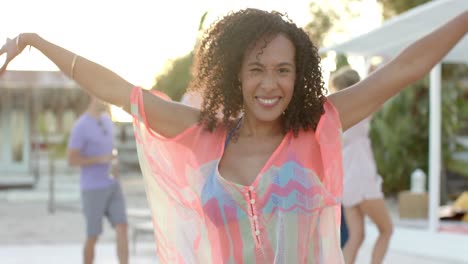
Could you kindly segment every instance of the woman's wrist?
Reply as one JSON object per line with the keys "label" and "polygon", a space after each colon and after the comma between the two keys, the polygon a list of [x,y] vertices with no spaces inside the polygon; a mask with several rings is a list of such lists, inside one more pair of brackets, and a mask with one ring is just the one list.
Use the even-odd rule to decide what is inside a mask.
{"label": "woman's wrist", "polygon": [[18,42],[19,48],[25,49],[24,48],[29,45],[31,46],[34,46],[34,39],[38,37],[39,36],[35,33],[22,33],[18,35]]}

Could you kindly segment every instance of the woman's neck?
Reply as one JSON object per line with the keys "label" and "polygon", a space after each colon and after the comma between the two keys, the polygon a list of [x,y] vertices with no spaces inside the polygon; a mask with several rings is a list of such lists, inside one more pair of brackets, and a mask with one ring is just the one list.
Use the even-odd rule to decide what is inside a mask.
{"label": "woman's neck", "polygon": [[282,135],[283,131],[281,121],[279,117],[276,121],[264,122],[244,116],[241,121],[239,132],[239,136],[254,137],[268,137]]}

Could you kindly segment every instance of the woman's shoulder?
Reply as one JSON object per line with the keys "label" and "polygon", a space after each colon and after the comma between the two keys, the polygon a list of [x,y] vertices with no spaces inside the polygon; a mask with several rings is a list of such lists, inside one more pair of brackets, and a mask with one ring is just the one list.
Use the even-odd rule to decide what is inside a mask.
{"label": "woman's shoulder", "polygon": [[219,141],[225,138],[227,131],[227,127],[220,121],[213,130],[208,129],[205,124],[201,123],[202,122],[197,122],[191,126],[182,131],[182,132],[171,138],[158,137],[160,140],[167,141],[185,142],[185,143],[192,142],[189,144],[193,144],[201,146],[204,144],[211,144],[215,142]]}
{"label": "woman's shoulder", "polygon": [[327,99],[323,104],[324,112],[320,118],[319,122],[315,131],[317,138],[320,138],[324,136],[330,135],[335,136],[338,132],[341,136],[342,129],[341,122],[339,114],[337,110],[331,101]]}

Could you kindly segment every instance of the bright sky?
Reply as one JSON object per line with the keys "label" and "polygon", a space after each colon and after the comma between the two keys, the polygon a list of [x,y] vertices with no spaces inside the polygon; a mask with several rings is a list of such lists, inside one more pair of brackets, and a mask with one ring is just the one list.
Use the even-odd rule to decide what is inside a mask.
{"label": "bright sky", "polygon": [[[167,60],[183,55],[192,50],[196,36],[199,19],[205,11],[210,12],[206,22],[210,22],[229,11],[249,7],[286,12],[293,21],[302,26],[311,21],[309,6],[310,0],[296,0],[292,1],[274,0],[173,0],[166,1],[148,0],[6,0],[2,4],[2,13],[0,17],[0,40],[10,37],[14,37],[21,32],[36,32],[48,40],[101,64],[116,72],[132,83],[148,88],[152,86],[156,74],[162,70]],[[380,16],[376,10],[376,0],[363,0],[359,5],[350,7],[360,12],[360,18],[349,25],[346,33],[330,37],[331,42],[340,41],[379,26]],[[20,70],[58,70],[53,64],[33,49],[30,53],[26,51],[16,60],[10,64],[9,69]],[[314,0],[320,3],[342,8],[340,4],[344,0]]]}

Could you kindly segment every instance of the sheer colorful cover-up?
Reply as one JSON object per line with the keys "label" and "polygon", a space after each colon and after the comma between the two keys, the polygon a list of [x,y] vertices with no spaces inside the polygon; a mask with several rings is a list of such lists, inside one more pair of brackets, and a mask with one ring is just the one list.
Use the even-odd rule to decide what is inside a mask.
{"label": "sheer colorful cover-up", "polygon": [[148,128],[142,102],[141,88],[133,88],[131,103],[138,153],[149,204],[152,212],[158,257],[162,263],[343,263],[339,240],[340,202],[342,190],[341,129],[338,114],[330,102],[325,104],[326,113],[322,117],[316,131],[300,132],[297,138],[288,132],[251,186],[244,186],[227,181],[219,175],[218,165],[223,153],[227,132],[221,125],[212,133],[197,124],[189,128],[174,138],[164,138]]}

